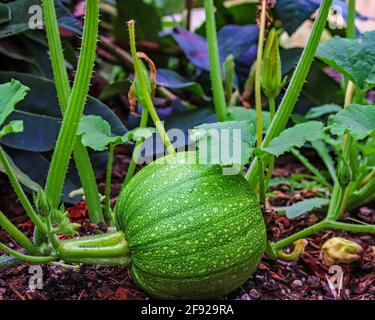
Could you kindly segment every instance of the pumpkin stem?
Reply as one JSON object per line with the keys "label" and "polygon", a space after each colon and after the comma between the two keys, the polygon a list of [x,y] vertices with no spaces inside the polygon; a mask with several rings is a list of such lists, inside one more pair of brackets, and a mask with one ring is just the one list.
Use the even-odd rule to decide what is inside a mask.
{"label": "pumpkin stem", "polygon": [[111,265],[117,265],[126,266],[130,264],[129,246],[122,232],[113,233],[84,237],[75,239],[71,239],[61,242],[61,245],[58,251],[58,257],[66,262],[75,263]]}

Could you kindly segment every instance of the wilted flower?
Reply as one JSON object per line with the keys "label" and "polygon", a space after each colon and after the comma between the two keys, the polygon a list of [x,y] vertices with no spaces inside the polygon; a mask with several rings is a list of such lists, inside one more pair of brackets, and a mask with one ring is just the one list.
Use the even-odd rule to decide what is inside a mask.
{"label": "wilted flower", "polygon": [[352,241],[339,237],[334,237],[325,242],[322,247],[321,252],[322,258],[324,262],[327,266],[330,266],[337,263],[345,263],[349,264],[360,259],[360,254],[363,250],[360,245]]}
{"label": "wilted flower", "polygon": [[308,241],[304,239],[300,239],[294,242],[294,248],[292,252],[291,253],[287,253],[283,250],[278,251],[277,254],[277,258],[286,261],[295,261],[299,259],[300,255],[304,252],[305,248],[308,243]]}

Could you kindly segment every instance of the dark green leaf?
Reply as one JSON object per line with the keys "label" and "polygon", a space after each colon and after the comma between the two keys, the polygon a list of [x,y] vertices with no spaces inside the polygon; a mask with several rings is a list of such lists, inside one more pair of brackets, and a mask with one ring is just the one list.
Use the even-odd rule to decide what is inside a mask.
{"label": "dark green leaf", "polygon": [[[9,81],[13,78],[20,80],[31,89],[29,93],[25,99],[17,105],[17,110],[10,116],[8,120],[24,120],[24,133],[9,136],[2,139],[2,143],[8,146],[19,149],[32,151],[43,152],[49,151],[53,149],[57,138],[62,119],[54,84],[53,82],[44,78],[21,73],[7,72],[0,72],[0,83]],[[89,97],[85,110],[85,114],[99,115],[109,122],[115,135],[121,135],[125,134],[127,130],[119,118],[105,105],[96,99]]]}

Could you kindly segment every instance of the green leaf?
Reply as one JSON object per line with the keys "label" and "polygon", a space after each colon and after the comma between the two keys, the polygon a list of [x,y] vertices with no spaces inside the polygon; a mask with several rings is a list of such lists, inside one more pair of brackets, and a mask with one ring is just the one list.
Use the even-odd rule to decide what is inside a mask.
{"label": "green leaf", "polygon": [[324,128],[323,123],[316,121],[311,121],[300,124],[298,124],[291,128],[285,130],[277,137],[271,141],[268,146],[262,150],[277,157],[288,151],[295,147],[301,147],[307,142],[316,141],[314,140],[322,139],[324,135]]}
{"label": "green leaf", "polygon": [[[251,109],[247,109],[243,107],[230,107],[232,108],[228,108],[228,120],[233,121],[241,121],[245,120],[249,121],[256,127],[257,116],[256,111],[257,110]],[[268,129],[270,125],[271,121],[270,113],[266,111],[262,111],[262,120],[263,130],[265,133]]]}
{"label": "green leaf", "polygon": [[367,91],[375,86],[375,31],[363,33],[362,37],[354,40],[336,37],[320,45],[317,51],[317,57],[346,76],[363,91]]}
{"label": "green leaf", "polygon": [[16,121],[11,121],[10,123],[6,125],[1,129],[0,130],[0,138],[1,138],[9,134],[22,132],[23,130],[23,122],[19,120],[14,120]]}
{"label": "green leaf", "polygon": [[197,142],[199,161],[202,164],[218,164],[222,166],[240,165],[242,166],[249,162],[256,140],[256,134],[254,125],[248,121],[229,121],[225,122],[222,122],[210,124],[204,124],[197,127],[191,132],[191,139]]}
{"label": "green leaf", "polygon": [[15,80],[10,80],[12,82],[0,85],[0,98],[1,96],[0,105],[0,125],[2,125],[7,117],[14,111],[14,108],[17,103],[24,99],[29,89],[28,87],[22,85],[19,81]]}
{"label": "green leaf", "polygon": [[320,118],[328,114],[336,113],[342,110],[343,109],[341,106],[334,104],[327,104],[320,106],[311,108],[307,113],[306,112],[305,118],[311,120]]}
{"label": "green leaf", "polygon": [[329,117],[328,122],[329,127],[332,133],[340,136],[347,132],[349,132],[352,137],[359,140],[365,138],[370,135],[373,135],[375,131],[375,106],[371,105],[364,105],[352,104],[347,107],[336,114]]}
{"label": "green leaf", "polygon": [[82,143],[86,146],[91,148],[96,151],[103,151],[110,145],[116,145],[125,143],[131,141],[135,138],[141,137],[147,138],[153,134],[156,130],[152,128],[138,129],[126,132],[123,136],[113,136],[111,130],[110,124],[100,116],[95,116],[91,115],[89,116],[83,116],[80,123],[78,131],[78,135],[82,135]]}
{"label": "green leaf", "polygon": [[328,205],[329,201],[326,199],[320,198],[317,198],[313,199],[308,199],[298,202],[291,206],[287,207],[284,208],[285,211],[288,218],[291,219],[298,217],[306,213],[310,212],[314,209],[318,209],[323,207],[324,206]]}

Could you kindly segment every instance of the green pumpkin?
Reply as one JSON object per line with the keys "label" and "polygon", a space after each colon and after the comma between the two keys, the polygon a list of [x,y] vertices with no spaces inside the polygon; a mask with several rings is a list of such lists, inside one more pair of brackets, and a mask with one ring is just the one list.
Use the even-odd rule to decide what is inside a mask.
{"label": "green pumpkin", "polygon": [[130,268],[132,276],[139,286],[154,297],[164,299],[203,299],[219,297],[234,290],[243,284],[256,269],[265,249],[266,241],[266,229],[256,197],[250,190],[247,181],[241,176],[227,176],[222,174],[222,169],[218,166],[207,166],[196,164],[181,164],[185,161],[195,159],[195,153],[188,152],[162,158],[148,165],[139,172],[124,189],[119,198],[116,208],[116,215],[119,228],[123,230],[129,243],[132,262]]}

